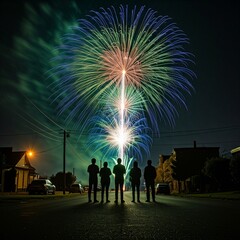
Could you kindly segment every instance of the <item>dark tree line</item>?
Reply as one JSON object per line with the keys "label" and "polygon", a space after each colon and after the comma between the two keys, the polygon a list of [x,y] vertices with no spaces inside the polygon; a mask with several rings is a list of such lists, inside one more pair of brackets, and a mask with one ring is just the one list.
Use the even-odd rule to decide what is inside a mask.
{"label": "dark tree line", "polygon": [[232,156],[230,159],[221,157],[208,159],[205,163],[204,167],[202,171],[205,175],[206,176],[210,178],[212,190],[219,191],[231,190],[240,189],[240,156]]}
{"label": "dark tree line", "polygon": [[238,155],[236,155],[231,159],[230,164],[230,172],[234,183],[238,188],[239,190],[240,188],[240,156]]}
{"label": "dark tree line", "polygon": [[230,159],[226,158],[218,157],[216,158],[211,158],[206,161],[204,167],[202,171],[205,176],[209,178],[209,186],[211,191],[222,191],[230,189],[233,183],[232,184],[232,179],[230,169]]}
{"label": "dark tree line", "polygon": [[[172,176],[174,180],[181,181],[185,181],[190,178],[191,182],[190,191],[196,191],[197,188],[200,192],[213,191],[221,191],[236,190],[240,190],[240,156],[237,155],[230,158],[220,157],[213,157],[205,160],[203,167],[199,169],[198,175],[196,173],[196,169],[191,167],[192,166],[182,160],[179,163],[177,160],[172,162]],[[193,163],[194,165],[194,158]]]}
{"label": "dark tree line", "polygon": [[[62,191],[64,188],[64,176],[63,172],[59,172],[55,175],[53,175],[49,178],[56,187],[57,192],[58,191]],[[71,172],[67,172],[66,175],[66,189],[64,190],[68,190],[71,184],[73,184],[76,180],[76,176],[74,176]]]}

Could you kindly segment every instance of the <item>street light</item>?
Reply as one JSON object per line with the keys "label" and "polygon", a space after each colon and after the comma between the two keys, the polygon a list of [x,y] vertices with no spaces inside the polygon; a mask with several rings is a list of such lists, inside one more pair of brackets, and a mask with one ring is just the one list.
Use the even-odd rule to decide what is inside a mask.
{"label": "street light", "polygon": [[27,153],[28,156],[31,157],[33,156],[33,151],[29,150]]}

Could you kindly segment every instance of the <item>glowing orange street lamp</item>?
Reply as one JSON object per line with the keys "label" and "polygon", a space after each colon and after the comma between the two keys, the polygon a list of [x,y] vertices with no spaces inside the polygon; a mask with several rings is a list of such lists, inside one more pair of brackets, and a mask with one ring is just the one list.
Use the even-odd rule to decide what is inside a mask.
{"label": "glowing orange street lamp", "polygon": [[27,150],[27,156],[30,158],[34,156],[34,151],[30,150]]}
{"label": "glowing orange street lamp", "polygon": [[31,157],[33,156],[33,151],[29,150],[27,153],[28,156]]}

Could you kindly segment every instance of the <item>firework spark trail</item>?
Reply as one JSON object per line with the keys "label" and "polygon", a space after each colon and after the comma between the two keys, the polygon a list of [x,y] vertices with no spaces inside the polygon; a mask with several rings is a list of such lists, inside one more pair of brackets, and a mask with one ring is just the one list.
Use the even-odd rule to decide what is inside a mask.
{"label": "firework spark trail", "polygon": [[120,120],[121,124],[120,135],[120,151],[119,149],[120,156],[123,161],[123,162],[125,166],[124,157],[124,144],[126,140],[125,139],[124,127],[125,107],[125,71],[123,68],[122,73],[121,90],[121,107],[120,112],[121,110],[121,116]]}
{"label": "firework spark trail", "polygon": [[[57,81],[53,84],[54,92],[52,96],[53,102],[57,104],[60,114],[68,113],[67,120],[73,121],[77,119],[80,129],[89,130],[89,134],[93,134],[92,129],[96,130],[95,135],[95,144],[100,148],[100,143],[105,140],[110,148],[112,143],[109,139],[118,137],[118,148],[120,156],[124,159],[124,153],[128,156],[129,146],[139,145],[146,151],[143,141],[136,142],[137,137],[132,137],[133,133],[144,133],[138,130],[130,130],[130,127],[139,128],[143,125],[145,130],[149,126],[158,131],[159,124],[164,118],[172,125],[177,114],[176,104],[185,106],[185,93],[189,94],[193,88],[189,80],[196,76],[188,66],[193,63],[191,54],[184,50],[184,45],[189,42],[186,36],[167,16],[157,16],[156,12],[150,9],[146,10],[143,6],[138,10],[136,6],[129,12],[128,6],[120,6],[119,15],[114,7],[105,9],[101,8],[100,12],[94,11],[85,19],[80,19],[78,26],[73,28],[72,34],[64,36],[64,43],[59,49],[60,54],[57,59],[57,64],[55,70]],[[111,118],[103,118],[110,96],[113,103],[120,102],[115,107],[112,103]],[[137,96],[137,103],[133,103],[131,94]],[[127,135],[130,131],[132,136],[127,140]],[[94,117],[101,112],[101,118]],[[134,120],[138,125],[129,123]],[[93,124],[92,119],[99,121]],[[101,121],[104,121],[104,130],[102,126]]]}

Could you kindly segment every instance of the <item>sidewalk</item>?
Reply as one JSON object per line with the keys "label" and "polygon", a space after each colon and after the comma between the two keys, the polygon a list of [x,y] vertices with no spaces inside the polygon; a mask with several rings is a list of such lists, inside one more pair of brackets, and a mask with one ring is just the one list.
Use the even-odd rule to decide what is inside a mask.
{"label": "sidewalk", "polygon": [[190,194],[192,193],[187,194],[183,193],[177,194],[173,194],[174,196],[183,197],[190,197],[207,198],[219,199],[230,200],[240,200],[240,191],[231,191],[227,192],[222,192],[204,193],[200,193]]}

